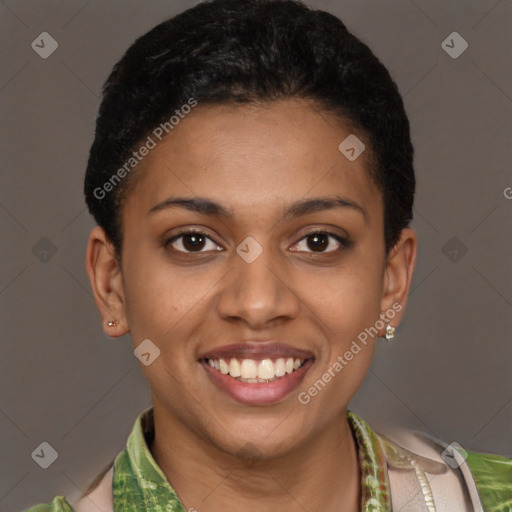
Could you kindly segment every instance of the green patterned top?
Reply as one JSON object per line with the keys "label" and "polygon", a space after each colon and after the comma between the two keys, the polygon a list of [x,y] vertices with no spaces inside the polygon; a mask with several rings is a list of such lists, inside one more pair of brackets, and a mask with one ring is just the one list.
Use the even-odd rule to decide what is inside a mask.
{"label": "green patterned top", "polygon": [[485,512],[512,512],[512,459],[490,454],[482,454],[468,451],[468,457],[466,461],[473,474]]}
{"label": "green patterned top", "polygon": [[[154,425],[153,408],[149,407],[138,416],[125,448],[114,460],[113,493],[114,512],[131,512],[140,511],[163,512],[188,512],[181,502],[153,457],[148,446],[154,436]],[[356,440],[361,470],[361,512],[391,512],[391,498],[387,466],[390,462],[390,443],[374,432],[364,420],[352,412],[347,411],[348,421]],[[470,452],[467,461],[475,479],[485,512],[512,512],[512,460],[497,456]],[[56,496],[51,503],[38,505],[25,512],[75,512],[64,496]],[[395,450],[400,448],[393,444]]]}

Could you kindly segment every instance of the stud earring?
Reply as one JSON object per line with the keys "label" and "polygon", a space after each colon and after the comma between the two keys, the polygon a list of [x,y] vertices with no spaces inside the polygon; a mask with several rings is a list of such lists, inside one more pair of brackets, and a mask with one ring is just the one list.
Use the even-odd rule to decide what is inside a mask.
{"label": "stud earring", "polygon": [[387,341],[389,341],[394,338],[395,334],[395,328],[393,327],[388,323],[387,327],[386,328],[385,337]]}
{"label": "stud earring", "polygon": [[116,320],[112,320],[108,322],[107,323],[108,327],[113,327],[118,325],[118,321]]}

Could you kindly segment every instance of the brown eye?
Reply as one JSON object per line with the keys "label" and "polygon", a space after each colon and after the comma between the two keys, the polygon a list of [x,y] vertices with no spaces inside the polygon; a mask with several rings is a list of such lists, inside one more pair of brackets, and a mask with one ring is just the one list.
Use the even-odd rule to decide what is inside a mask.
{"label": "brown eye", "polygon": [[317,234],[310,235],[307,237],[308,243],[307,241],[308,248],[314,251],[322,251],[329,246],[329,238],[326,234],[322,233]]}
{"label": "brown eye", "polygon": [[[293,250],[298,252],[305,251],[303,252],[324,253],[332,253],[343,249],[349,247],[350,244],[348,240],[334,233],[323,231],[318,231],[308,234],[299,241],[296,245],[298,248]],[[305,240],[306,249],[310,250],[301,249],[301,243],[304,248],[304,242]],[[329,251],[325,249],[330,248]]]}
{"label": "brown eye", "polygon": [[183,236],[182,244],[184,248],[188,251],[193,251],[200,250],[204,247],[206,239],[203,235],[196,233],[192,233]]}
{"label": "brown eye", "polygon": [[[175,251],[187,253],[198,252],[196,253],[204,252],[205,247],[209,250],[221,250],[218,245],[213,242],[207,235],[201,232],[191,231],[183,232],[173,237],[164,243],[165,247],[172,246]],[[210,243],[210,247],[208,247],[208,243]]]}

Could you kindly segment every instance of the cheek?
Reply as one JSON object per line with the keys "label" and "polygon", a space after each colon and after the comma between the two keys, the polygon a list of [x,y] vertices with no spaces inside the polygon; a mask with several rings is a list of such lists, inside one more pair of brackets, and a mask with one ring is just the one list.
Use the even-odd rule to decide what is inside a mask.
{"label": "cheek", "polygon": [[338,311],[335,321],[330,324],[328,343],[318,362],[318,367],[302,388],[303,393],[301,403],[314,402],[319,414],[326,414],[333,417],[338,414],[340,408],[332,408],[333,403],[347,407],[361,385],[366,375],[373,356],[377,336],[367,332],[368,328],[375,324],[378,312],[373,314],[371,310],[379,309],[374,299],[374,308],[368,308],[368,303],[363,301],[357,304],[347,302],[344,309]]}
{"label": "cheek", "polygon": [[[141,365],[142,370],[154,393],[163,392],[164,398],[170,391],[176,403],[180,404],[184,401],[183,387],[192,387],[197,369],[194,364],[193,352],[194,346],[189,341],[194,329],[194,319],[202,304],[201,300],[207,294],[208,286],[204,279],[183,277],[184,273],[170,272],[169,267],[149,256],[133,258],[131,262],[126,261],[125,278],[125,294],[126,312],[134,347],[138,346],[142,341],[148,339],[158,347],[159,355],[149,366]],[[137,261],[144,261],[144,264],[137,264]]]}
{"label": "cheek", "polygon": [[123,267],[126,311],[131,332],[152,331],[156,334],[164,328],[170,328],[185,312],[197,288],[193,285],[187,286],[177,273],[171,273],[169,265],[165,265],[160,254],[142,250],[137,251],[132,248],[131,252],[127,248],[126,253],[131,255],[125,259]]}
{"label": "cheek", "polygon": [[361,345],[357,348],[349,342],[334,353],[328,362],[320,366],[315,374],[305,382],[297,396],[299,403],[307,407],[309,419],[322,417],[324,422],[328,422],[335,419],[341,411],[347,408],[360,387],[367,373],[372,357],[374,344]]}
{"label": "cheek", "polygon": [[[318,319],[317,325],[322,329],[325,337],[317,369],[308,381],[307,386],[317,383],[316,388],[321,389],[323,398],[318,401],[326,404],[331,400],[340,400],[344,403],[348,403],[356,392],[366,374],[371,361],[379,329],[374,328],[379,320],[382,285],[382,276],[376,262],[360,257],[354,257],[350,264],[342,267],[328,278],[314,280],[306,277],[301,289],[307,291],[308,305]],[[319,380],[325,383],[325,392]],[[314,394],[316,389],[310,389]]]}
{"label": "cheek", "polygon": [[330,338],[334,341],[346,343],[347,339],[355,337],[366,328],[374,324],[379,317],[382,288],[382,280],[379,271],[369,265],[364,269],[346,265],[335,272],[321,276],[313,276],[305,274],[301,277],[302,283],[300,287],[303,292],[303,299],[330,330],[327,331]]}
{"label": "cheek", "polygon": [[194,357],[195,344],[191,342],[202,320],[207,317],[207,309],[211,307],[211,296],[214,292],[213,285],[221,279],[222,274],[201,270],[179,269],[173,268],[160,256],[140,254],[126,262],[125,275],[125,294],[126,312],[132,338],[135,345],[146,339],[152,340],[159,348],[164,359],[174,368],[190,368],[190,362]]}

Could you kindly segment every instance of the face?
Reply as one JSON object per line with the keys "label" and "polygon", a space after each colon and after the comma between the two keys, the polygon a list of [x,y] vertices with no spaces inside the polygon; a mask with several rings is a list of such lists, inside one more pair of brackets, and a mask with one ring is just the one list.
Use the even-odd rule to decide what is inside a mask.
{"label": "face", "polygon": [[339,421],[366,374],[377,338],[367,333],[384,332],[378,315],[392,309],[396,327],[404,304],[414,258],[385,259],[383,197],[367,173],[368,160],[365,152],[351,162],[337,148],[351,132],[328,113],[323,113],[298,100],[283,100],[268,106],[198,106],[138,164],[136,182],[122,209],[123,243],[118,305],[111,305],[137,345],[148,338],[161,352],[149,366],[141,365],[151,387],[155,412],[225,452],[235,454],[249,442],[265,457],[291,452]]}

